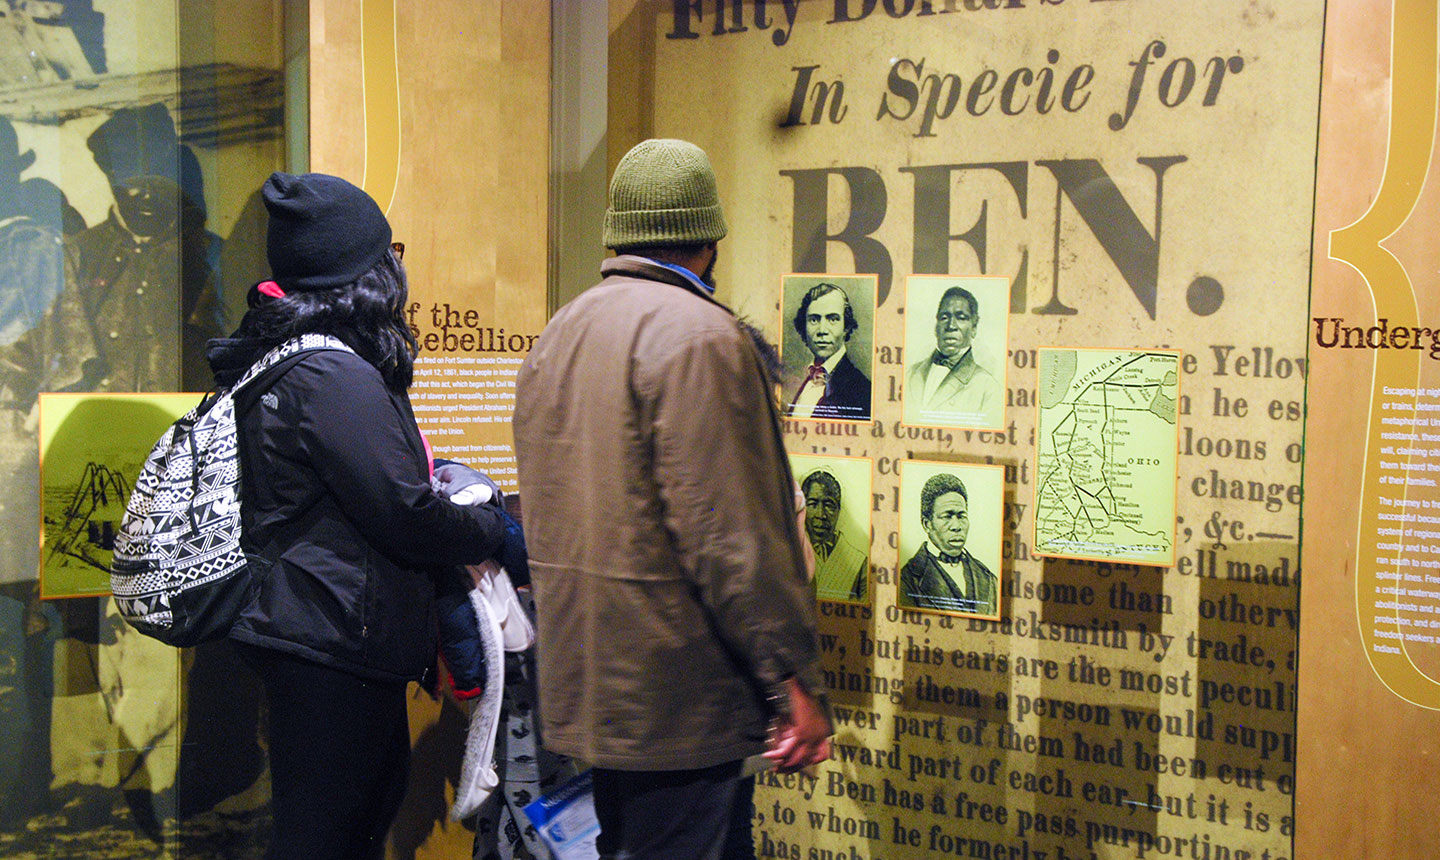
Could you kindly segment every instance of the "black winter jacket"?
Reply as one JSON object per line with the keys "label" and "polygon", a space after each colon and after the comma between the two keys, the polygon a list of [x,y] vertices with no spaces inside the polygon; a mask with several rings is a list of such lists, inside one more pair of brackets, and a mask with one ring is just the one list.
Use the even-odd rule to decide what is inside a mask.
{"label": "black winter jacket", "polygon": [[[429,485],[426,455],[407,396],[388,391],[377,369],[355,354],[324,350],[278,366],[252,383],[238,400],[243,538],[246,551],[258,555],[255,595],[230,633],[231,639],[278,650],[358,675],[387,680],[419,680],[436,654],[433,600],[436,579],[447,566],[483,561],[497,550],[506,531],[497,510],[489,506],[458,507],[434,494]],[[255,343],[212,340],[211,362],[221,382],[264,352]]]}

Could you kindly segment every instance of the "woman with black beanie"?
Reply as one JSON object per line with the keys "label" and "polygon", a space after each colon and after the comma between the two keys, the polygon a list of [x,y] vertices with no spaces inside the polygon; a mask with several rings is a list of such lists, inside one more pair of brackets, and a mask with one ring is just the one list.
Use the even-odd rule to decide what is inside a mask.
{"label": "woman with black beanie", "polygon": [[230,634],[267,688],[274,825],[269,860],[359,860],[383,857],[385,836],[404,796],[410,747],[405,691],[407,682],[422,679],[436,655],[432,599],[441,572],[493,556],[505,536],[500,513],[490,505],[459,507],[431,489],[427,455],[407,396],[417,345],[403,315],[408,285],[383,212],[365,192],[337,176],[275,174],[263,185],[262,196],[270,217],[267,252],[274,280],[255,285],[247,297],[249,309],[233,336],[212,341],[207,352],[218,385],[229,385],[266,352],[303,335],[325,335],[334,348],[306,351],[273,367],[243,390],[237,404],[244,548],[261,565],[254,594]]}

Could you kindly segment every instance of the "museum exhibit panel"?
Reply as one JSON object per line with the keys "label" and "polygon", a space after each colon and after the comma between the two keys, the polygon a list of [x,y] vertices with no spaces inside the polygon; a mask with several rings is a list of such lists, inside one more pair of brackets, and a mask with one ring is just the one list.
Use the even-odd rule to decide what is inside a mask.
{"label": "museum exhibit panel", "polygon": [[[685,138],[709,153],[729,229],[718,250],[716,298],[763,334],[781,358],[777,398],[806,540],[814,551],[822,674],[836,730],[832,759],[807,773],[758,773],[753,824],[757,857],[1271,860],[1435,856],[1431,779],[1440,727],[1440,564],[1439,421],[1440,215],[1430,178],[1439,105],[1440,14],[1430,0],[265,0],[0,0],[0,448],[6,464],[0,523],[0,857],[261,857],[268,839],[269,795],[259,685],[224,643],[172,650],[124,625],[108,594],[108,552],[147,441],[209,387],[203,344],[239,319],[248,287],[267,276],[259,185],[272,170],[333,172],[364,188],[387,213],[411,282],[406,316],[421,347],[410,401],[435,454],[468,462],[512,491],[514,378],[550,315],[597,279],[607,180],[619,157],[644,138]],[[468,718],[464,703],[414,686],[409,697],[413,753],[405,806],[390,836],[389,858],[472,857],[526,825],[516,797],[500,797],[470,821],[450,822]],[[532,753],[501,744],[511,765]]]}
{"label": "museum exhibit panel", "polygon": [[[1265,413],[1270,401],[1304,403],[1304,378],[1274,374],[1275,358],[1305,356],[1324,3],[1267,4],[1257,17],[1242,3],[917,3],[612,4],[611,89],[611,151],[643,136],[689,138],[711,153],[732,230],[721,246],[721,298],[747,317],[773,320],[774,272],[866,272],[878,275],[871,423],[786,422],[791,450],[874,459],[871,611],[821,604],[825,678],[837,722],[836,755],[811,778],[762,775],[756,805],[760,857],[826,856],[1291,857],[1295,823],[1295,711],[1302,425],[1297,416]],[[993,495],[975,491],[977,467],[999,473]],[[941,520],[968,514],[968,534],[957,541]]]}
{"label": "museum exhibit panel", "polygon": [[[305,164],[305,8],[303,2],[178,4],[145,0],[111,2],[0,3],[0,281],[5,309],[0,348],[5,471],[0,586],[0,852],[6,856],[121,856],[257,854],[266,803],[264,754],[259,741],[258,685],[224,643],[181,653],[126,628],[108,597],[108,557],[138,460],[173,417],[163,403],[209,387],[204,340],[225,334],[244,308],[244,290],[266,274],[258,186],[271,171]],[[68,398],[54,408],[42,419],[46,398]],[[39,469],[39,449],[50,451],[49,469]]]}

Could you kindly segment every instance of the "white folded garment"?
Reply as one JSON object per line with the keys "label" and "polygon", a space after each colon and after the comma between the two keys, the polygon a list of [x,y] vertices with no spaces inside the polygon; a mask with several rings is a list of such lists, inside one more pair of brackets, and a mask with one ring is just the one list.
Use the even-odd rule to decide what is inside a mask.
{"label": "white folded garment", "polygon": [[480,564],[467,567],[475,584],[468,594],[475,611],[485,656],[486,676],[484,689],[478,703],[473,701],[460,780],[450,814],[452,820],[459,821],[474,815],[499,785],[500,781],[494,766],[494,750],[499,723],[504,681],[504,652],[523,652],[535,643],[535,631],[520,602],[507,572],[491,559]]}

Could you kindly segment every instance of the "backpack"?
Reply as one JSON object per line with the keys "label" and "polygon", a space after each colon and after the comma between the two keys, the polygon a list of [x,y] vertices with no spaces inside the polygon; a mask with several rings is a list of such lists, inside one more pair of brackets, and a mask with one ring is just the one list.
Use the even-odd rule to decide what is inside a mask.
{"label": "backpack", "polygon": [[120,615],[139,631],[176,647],[189,647],[226,636],[255,591],[241,544],[240,475],[236,396],[261,374],[284,363],[284,368],[267,378],[271,384],[305,353],[320,350],[354,351],[332,335],[306,334],[282,343],[253,364],[233,386],[213,393],[165,431],[143,463],[115,540],[110,585]]}

